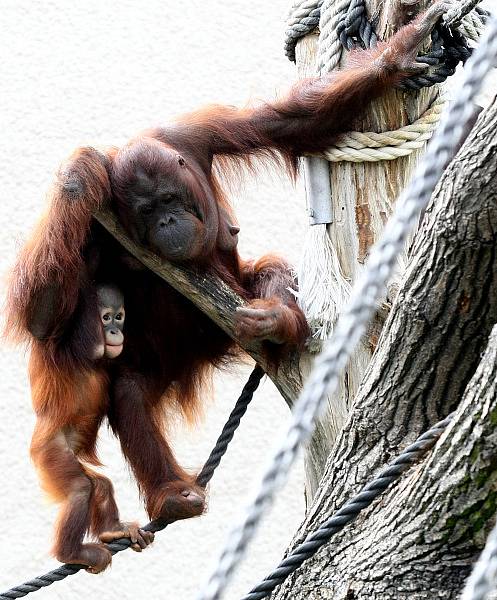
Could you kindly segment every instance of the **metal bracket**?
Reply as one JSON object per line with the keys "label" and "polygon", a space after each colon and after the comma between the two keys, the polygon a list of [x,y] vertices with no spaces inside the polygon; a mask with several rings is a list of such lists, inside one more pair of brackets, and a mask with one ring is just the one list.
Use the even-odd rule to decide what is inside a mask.
{"label": "metal bracket", "polygon": [[329,162],[324,159],[316,157],[306,157],[303,159],[304,167],[304,178],[306,193],[306,199],[307,209],[311,225],[324,224],[333,223],[333,218],[331,196],[331,187],[329,169]]}

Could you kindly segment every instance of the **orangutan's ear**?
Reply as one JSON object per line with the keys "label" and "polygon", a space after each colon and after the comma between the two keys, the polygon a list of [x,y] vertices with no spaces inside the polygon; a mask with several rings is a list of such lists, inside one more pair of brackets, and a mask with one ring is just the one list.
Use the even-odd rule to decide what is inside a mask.
{"label": "orangutan's ear", "polygon": [[225,252],[229,252],[236,249],[238,242],[238,234],[240,230],[239,226],[233,223],[233,218],[225,209],[220,207],[219,210],[219,226],[217,244],[218,249]]}

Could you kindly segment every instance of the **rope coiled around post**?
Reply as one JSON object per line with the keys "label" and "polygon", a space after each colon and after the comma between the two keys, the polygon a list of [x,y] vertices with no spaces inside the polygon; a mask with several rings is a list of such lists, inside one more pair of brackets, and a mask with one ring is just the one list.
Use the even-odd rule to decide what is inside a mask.
{"label": "rope coiled around post", "polygon": [[415,150],[422,148],[431,137],[437,125],[446,102],[443,97],[438,96],[425,113],[418,119],[411,124],[392,131],[378,133],[374,132],[350,132],[341,136],[335,144],[323,153],[323,157],[332,162],[348,161],[353,162],[375,162],[385,160],[393,160],[400,157],[409,155]]}
{"label": "rope coiled around post", "polygon": [[305,0],[292,7],[287,20],[287,28],[285,36],[285,54],[293,63],[296,60],[295,53],[296,44],[299,39],[310,33],[318,26],[320,18],[322,0]]}
{"label": "rope coiled around post", "polygon": [[[409,155],[414,151],[420,149],[431,136],[438,122],[440,111],[431,107],[412,124],[394,131],[382,132],[350,132],[342,136],[339,141],[321,155],[330,162],[372,162],[395,159]],[[417,58],[434,69],[430,72],[414,76],[399,84],[399,88],[407,90],[417,90],[443,82],[454,73],[458,63],[467,61],[471,52],[463,33],[463,24],[467,24],[471,34],[471,39],[478,38],[484,24],[488,17],[488,13],[480,8],[474,10],[474,0],[468,0],[450,12],[447,16],[452,26],[450,30],[445,25],[439,24],[432,32],[432,46],[430,52]],[[318,9],[321,11],[318,68],[321,74],[330,72],[338,67],[344,49],[350,50],[356,47],[369,48],[375,46],[378,39],[375,32],[375,23],[371,23],[367,18],[364,0],[343,0],[339,2],[324,0]],[[291,31],[296,35],[296,20],[299,13],[297,6],[294,10]],[[318,7],[314,5],[313,17],[315,20]],[[310,8],[309,1],[305,5]],[[443,103],[443,98],[437,101]]]}
{"label": "rope coiled around post", "polygon": [[468,61],[464,79],[449,110],[444,113],[440,124],[419,164],[411,183],[401,195],[378,243],[373,246],[366,268],[354,287],[349,303],[341,314],[333,334],[315,360],[314,366],[294,407],[291,422],[262,476],[252,499],[230,531],[216,563],[196,600],[219,600],[253,536],[262,517],[272,503],[277,490],[281,489],[296,458],[300,446],[310,439],[317,420],[325,408],[328,396],[335,391],[342,371],[376,309],[376,304],[384,290],[388,279],[394,271],[398,254],[402,252],[407,237],[417,223],[421,211],[425,209],[448,161],[454,154],[464,136],[465,127],[473,116],[473,101],[482,88],[483,82],[497,60],[497,16],[491,20],[479,46]]}
{"label": "rope coiled around post", "polygon": [[[323,51],[320,57],[319,71],[330,71],[336,68],[340,60],[343,48],[350,49],[356,45],[368,48],[376,43],[375,22],[368,21],[365,9],[364,0],[301,0],[294,3],[289,13],[285,35],[285,55],[294,63],[296,59],[295,52],[296,45],[299,39],[310,33],[319,25]],[[489,12],[476,5],[482,0],[462,0],[459,5],[454,7],[447,16],[447,24],[453,32],[457,29],[467,40],[478,41],[482,29],[489,17]],[[430,86],[437,82],[433,81]]]}
{"label": "rope coiled around post", "polygon": [[241,600],[261,600],[269,596],[275,588],[279,585],[307,560],[313,556],[335,534],[351,522],[376,499],[395,481],[416,462],[423,458],[429,450],[433,447],[452,420],[454,413],[452,413],[436,424],[423,434],[386,467],[379,474],[373,481],[364,486],[360,492],[348,501],[331,517],[324,522],[313,532],[286,557],[280,563],[277,568],[247,594]]}
{"label": "rope coiled around post", "polygon": [[[214,447],[197,478],[197,483],[202,487],[206,487],[225,453],[231,440],[257,389],[264,374],[263,370],[260,366],[256,365],[242,391]],[[0,600],[11,600],[23,597],[31,593],[39,590],[78,572],[87,568],[87,565],[64,564],[59,567],[43,575],[37,577],[0,594]],[[130,547],[131,543],[130,538],[121,538],[105,545],[113,555]],[[144,526],[143,530],[156,533],[166,528],[169,522],[161,520],[154,520]]]}

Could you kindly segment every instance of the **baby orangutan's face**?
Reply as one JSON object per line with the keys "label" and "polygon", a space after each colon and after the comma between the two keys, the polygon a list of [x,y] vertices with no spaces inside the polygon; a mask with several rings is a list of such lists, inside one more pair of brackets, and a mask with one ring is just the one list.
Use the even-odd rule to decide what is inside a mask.
{"label": "baby orangutan's face", "polygon": [[100,285],[97,289],[98,309],[101,323],[103,338],[103,342],[96,348],[95,355],[95,359],[104,358],[113,359],[119,356],[122,352],[124,339],[123,330],[125,317],[124,304],[124,299],[119,289],[112,285]]}

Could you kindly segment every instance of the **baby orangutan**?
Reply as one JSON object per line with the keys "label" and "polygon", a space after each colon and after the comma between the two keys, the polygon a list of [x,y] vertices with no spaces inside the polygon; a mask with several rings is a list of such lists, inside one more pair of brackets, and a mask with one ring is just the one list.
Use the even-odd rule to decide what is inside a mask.
{"label": "baby orangutan", "polygon": [[96,347],[94,355],[95,359],[104,358],[113,359],[119,356],[122,352],[124,339],[123,330],[125,316],[123,295],[119,289],[111,284],[101,285],[97,287],[97,304],[103,332],[103,342]]}
{"label": "baby orangutan", "polygon": [[[88,564],[88,572],[99,573],[111,562],[111,554],[102,543],[81,543],[86,532],[103,542],[109,542],[122,537],[130,537],[133,551],[141,551],[154,540],[154,534],[140,529],[136,523],[120,522],[111,481],[89,467],[87,463],[97,466],[101,465],[96,455],[96,441],[98,429],[108,409],[109,362],[118,357],[123,350],[124,302],[122,292],[113,284],[100,284],[87,299],[73,327],[73,342],[83,341],[90,352],[87,361],[68,361],[54,360],[53,364],[47,364],[43,376],[31,357],[30,370],[34,403],[37,419],[31,447],[31,455],[40,473],[43,487],[54,500],[62,504],[56,526],[54,554],[61,562]],[[45,339],[44,328],[47,312],[40,307],[40,321],[34,324],[40,339]],[[67,372],[67,377],[61,377],[61,372]]]}

